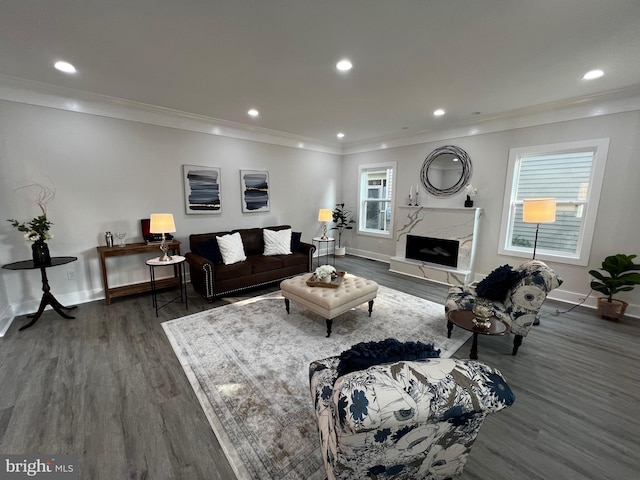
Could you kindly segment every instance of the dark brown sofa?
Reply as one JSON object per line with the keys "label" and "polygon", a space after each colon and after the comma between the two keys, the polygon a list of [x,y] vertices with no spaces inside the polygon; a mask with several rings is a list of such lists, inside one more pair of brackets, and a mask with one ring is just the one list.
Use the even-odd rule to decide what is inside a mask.
{"label": "dark brown sofa", "polygon": [[[313,254],[315,246],[299,241],[300,234],[292,233],[292,254],[285,255],[264,256],[263,228],[253,228],[203,234],[193,234],[189,236],[190,250],[185,256],[189,265],[191,282],[195,290],[210,302],[217,296],[279,281],[286,278],[311,271]],[[217,248],[216,237],[240,232],[247,260],[229,265],[224,264]],[[264,228],[277,231],[291,228],[288,224]]]}

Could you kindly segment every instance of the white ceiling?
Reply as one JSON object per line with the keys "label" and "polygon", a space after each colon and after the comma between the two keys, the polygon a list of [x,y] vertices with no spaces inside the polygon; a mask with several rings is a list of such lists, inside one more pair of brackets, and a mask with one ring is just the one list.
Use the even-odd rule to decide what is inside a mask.
{"label": "white ceiling", "polygon": [[[90,92],[306,137],[325,144],[347,145],[458,127],[545,105],[570,105],[592,98],[619,97],[640,87],[640,0],[154,0],[1,0],[0,5],[0,74]],[[79,72],[70,76],[52,69],[53,62],[62,59],[73,63]],[[355,68],[345,75],[336,71],[335,63],[344,56],[351,59]],[[594,67],[606,71],[603,78],[587,82],[580,77]],[[261,112],[257,119],[248,118],[246,111],[253,107]],[[431,113],[438,108],[446,109],[447,115],[436,118]],[[344,140],[336,140],[337,131],[345,132]]]}

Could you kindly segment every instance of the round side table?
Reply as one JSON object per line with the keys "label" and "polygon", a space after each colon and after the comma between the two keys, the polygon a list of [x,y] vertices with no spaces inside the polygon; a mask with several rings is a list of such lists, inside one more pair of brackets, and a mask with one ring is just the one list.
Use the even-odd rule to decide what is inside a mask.
{"label": "round side table", "polygon": [[62,310],[69,310],[77,308],[77,306],[64,306],[58,301],[50,291],[46,270],[48,268],[66,264],[77,260],[77,257],[67,256],[69,257],[52,257],[49,263],[41,265],[34,264],[33,260],[27,260],[12,263],[2,266],[3,269],[14,270],[29,270],[40,269],[41,273],[42,287],[43,295],[38,310],[33,314],[27,316],[32,318],[31,322],[21,327],[19,332],[34,325],[43,313],[48,304],[61,316],[67,319],[74,319],[75,317],[69,315]]}
{"label": "round side table", "polygon": [[[331,237],[326,238],[318,237],[313,237],[312,241],[315,246],[316,242],[318,244],[317,253],[318,251],[317,258],[318,263],[317,266],[320,266],[320,259],[323,255],[325,258],[325,264],[328,264],[329,258],[329,250],[332,244],[335,252],[335,239]],[[324,245],[326,249],[324,255],[321,254],[321,247]],[[335,256],[336,255],[332,254],[333,261],[333,265],[335,268]]]}
{"label": "round side table", "polygon": [[[174,255],[167,261],[163,261],[158,257],[146,261],[145,263],[149,266],[151,282],[152,300],[156,314],[156,318],[158,315],[158,311],[173,302],[185,303],[185,307],[188,311],[188,304],[186,288],[184,281],[185,271],[184,273],[185,256]],[[180,291],[180,295],[171,300],[165,302],[161,305],[159,305],[157,295],[157,284],[155,274],[155,269],[158,267],[163,267],[166,266],[174,266],[174,274],[177,270],[178,286]]]}

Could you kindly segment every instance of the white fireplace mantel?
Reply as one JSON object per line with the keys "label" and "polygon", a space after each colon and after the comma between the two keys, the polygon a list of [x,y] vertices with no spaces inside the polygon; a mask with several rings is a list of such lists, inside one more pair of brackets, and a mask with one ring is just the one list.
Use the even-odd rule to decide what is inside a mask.
{"label": "white fireplace mantel", "polygon": [[[400,206],[396,208],[395,227],[396,255],[390,259],[390,271],[439,282],[451,285],[465,285],[473,282],[476,245],[479,228],[479,221],[483,211],[481,208],[437,208],[418,206]],[[412,259],[405,258],[407,235],[415,235],[459,241],[459,247],[457,267],[450,267]]]}

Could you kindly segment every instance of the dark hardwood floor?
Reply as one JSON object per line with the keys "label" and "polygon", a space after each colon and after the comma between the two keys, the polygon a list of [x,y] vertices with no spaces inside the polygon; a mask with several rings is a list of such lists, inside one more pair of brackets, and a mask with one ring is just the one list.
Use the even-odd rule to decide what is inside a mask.
{"label": "dark hardwood floor", "polygon": [[[79,454],[80,479],[231,479],[235,478],[161,327],[161,322],[225,304],[238,298],[207,303],[189,288],[189,311],[179,304],[168,305],[156,319],[149,294],[117,299],[108,307],[102,300],[79,305],[75,320],[65,320],[49,309],[32,328],[18,332],[27,319],[17,318],[4,338],[0,338],[0,454]],[[601,320],[593,311],[579,307],[565,313],[567,305],[546,301],[541,323],[525,338],[516,358],[510,355],[513,336],[479,338],[479,360],[499,368],[517,397],[513,407],[486,418],[461,479],[504,480],[533,479],[635,479],[640,477],[640,419],[640,321],[628,318],[615,322]],[[336,266],[384,285],[443,304],[447,287],[388,272],[388,264],[353,257],[337,258]],[[467,359],[471,344],[470,339],[454,356]],[[276,286],[240,294],[245,297],[277,290]]]}

